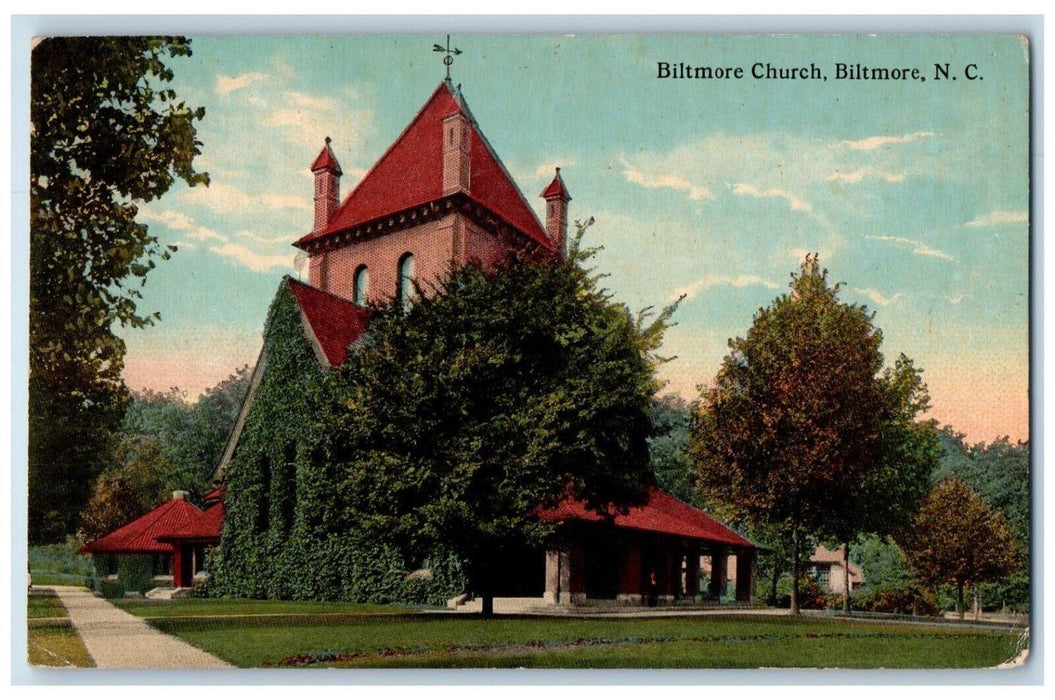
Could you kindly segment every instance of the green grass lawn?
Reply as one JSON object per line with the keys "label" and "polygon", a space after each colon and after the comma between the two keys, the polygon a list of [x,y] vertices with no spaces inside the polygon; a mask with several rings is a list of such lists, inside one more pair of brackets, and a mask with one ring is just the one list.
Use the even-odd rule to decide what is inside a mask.
{"label": "green grass lawn", "polygon": [[332,602],[229,599],[184,598],[171,601],[159,600],[129,599],[111,600],[112,603],[132,614],[146,618],[165,617],[202,616],[211,617],[215,616],[320,615],[350,614],[357,615],[371,614],[394,615],[406,613],[416,609],[387,605],[368,605]]}
{"label": "green grass lawn", "polygon": [[757,615],[701,618],[599,619],[540,617],[500,617],[489,621],[466,615],[398,613],[389,608],[333,604],[187,600],[162,606],[121,601],[122,608],[148,618],[152,624],[240,667],[286,666],[397,667],[695,668],[824,667],[861,668],[970,668],[994,666],[1017,655],[1019,632],[829,620],[813,618],[795,619]]}
{"label": "green grass lawn", "polygon": [[40,591],[36,590],[29,593],[27,601],[27,617],[31,619],[34,618],[63,618],[67,617],[67,613],[63,605],[53,591]]}
{"label": "green grass lawn", "polygon": [[66,610],[53,591],[34,591],[29,594],[27,604],[27,615],[29,622],[27,633],[28,661],[30,665],[64,667],[90,667],[94,665],[81,640],[69,621]]}

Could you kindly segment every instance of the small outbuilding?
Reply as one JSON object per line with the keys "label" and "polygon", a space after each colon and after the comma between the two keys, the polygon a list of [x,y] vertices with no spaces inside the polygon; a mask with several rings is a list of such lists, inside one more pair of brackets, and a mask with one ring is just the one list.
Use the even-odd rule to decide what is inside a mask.
{"label": "small outbuilding", "polygon": [[193,586],[195,575],[204,571],[206,550],[219,544],[224,512],[222,487],[206,495],[207,510],[203,511],[188,501],[186,491],[175,491],[172,498],[128,524],[82,547],[78,553],[93,555],[99,582],[110,581],[128,591],[159,587],[186,588]]}

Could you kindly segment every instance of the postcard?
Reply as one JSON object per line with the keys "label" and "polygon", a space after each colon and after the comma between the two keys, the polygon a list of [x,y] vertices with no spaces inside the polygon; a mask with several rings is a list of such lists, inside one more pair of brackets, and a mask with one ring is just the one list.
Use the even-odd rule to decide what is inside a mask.
{"label": "postcard", "polygon": [[33,41],[30,86],[27,655],[31,667],[119,669],[402,668],[752,669],[756,668],[1021,669],[1030,653],[1031,40],[1020,34],[451,34],[50,36]]}

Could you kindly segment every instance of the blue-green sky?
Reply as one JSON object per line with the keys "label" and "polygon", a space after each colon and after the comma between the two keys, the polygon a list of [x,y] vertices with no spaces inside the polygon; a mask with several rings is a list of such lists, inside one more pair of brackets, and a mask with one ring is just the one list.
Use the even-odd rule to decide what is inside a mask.
{"label": "blue-green sky", "polygon": [[[686,294],[662,352],[678,358],[661,369],[669,390],[693,398],[698,384],[712,380],[731,337],[746,332],[754,312],[780,294],[807,251],[818,251],[833,280],[843,282],[842,298],[874,309],[888,361],[902,351],[923,368],[933,397],[933,416],[979,440],[1028,437],[1029,92],[1027,47],[1019,38],[1007,36],[460,36],[451,39],[463,52],[452,68],[481,128],[532,203],[559,164],[572,197],[571,218],[596,217],[587,242],[605,246],[596,261],[615,297],[635,310]],[[189,103],[207,108],[198,136],[204,144],[199,166],[212,176],[209,189],[178,187],[139,215],[162,241],[179,245],[179,253],[150,273],[142,308],[162,311],[162,321],[147,331],[122,331],[128,343],[126,377],[132,388],[180,386],[193,396],[257,356],[266,309],[283,274],[295,274],[291,242],[311,230],[312,162],[327,135],[343,168],[342,193],[347,193],[412,118],[445,74],[432,45],[443,36],[392,37],[194,37],[194,57],[174,62],[176,91]],[[919,68],[927,81],[836,81],[835,63]],[[657,79],[659,62],[744,68],[740,80]],[[754,63],[819,67],[828,80],[757,80],[750,76]],[[934,80],[934,63],[948,63],[957,80]],[[976,64],[979,80],[966,80],[965,65]]]}

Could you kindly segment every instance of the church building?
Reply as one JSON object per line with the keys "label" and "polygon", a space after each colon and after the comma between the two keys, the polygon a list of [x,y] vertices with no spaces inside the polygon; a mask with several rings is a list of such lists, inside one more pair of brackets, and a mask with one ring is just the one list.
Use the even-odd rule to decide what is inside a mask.
{"label": "church building", "polygon": [[[288,544],[311,541],[310,551],[341,551],[339,539],[327,550],[310,539],[334,531],[323,508],[304,504],[304,495],[340,478],[324,466],[326,446],[304,446],[300,437],[312,429],[310,387],[344,363],[369,324],[369,303],[405,304],[451,270],[469,263],[491,268],[514,253],[540,259],[565,255],[570,195],[559,170],[539,195],[545,202],[545,222],[540,221],[481,130],[460,91],[448,79],[441,82],[401,134],[343,200],[339,191],[342,171],[328,139],[310,167],[314,177],[314,218],[311,231],[294,242],[307,269],[307,283],[284,278],[265,327],[265,341],[244,403],[214,478],[225,486],[227,507],[219,554],[225,566],[258,581],[267,567],[292,580],[297,567],[315,567],[312,574],[331,579],[342,575],[332,559]],[[723,600],[728,556],[736,556],[735,592],[725,600],[751,601],[756,545],[711,517],[652,487],[642,505],[605,519],[573,500],[539,513],[541,519],[561,524],[565,537],[551,551],[525,551],[502,567],[507,579],[495,594],[537,597],[553,604],[585,604],[599,599],[624,602]],[[239,595],[281,596],[284,592],[255,584],[237,588]],[[280,339],[279,327],[290,328],[295,340]],[[711,572],[709,581],[701,581],[701,558]],[[239,489],[255,497],[238,500]],[[344,587],[345,596],[361,595]],[[330,574],[318,572],[333,564]]]}

